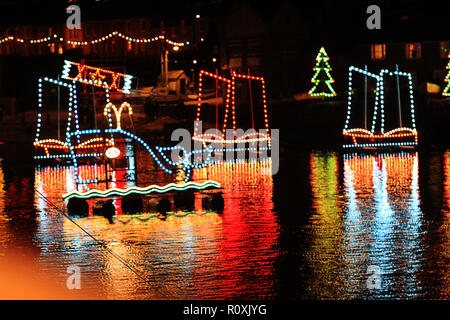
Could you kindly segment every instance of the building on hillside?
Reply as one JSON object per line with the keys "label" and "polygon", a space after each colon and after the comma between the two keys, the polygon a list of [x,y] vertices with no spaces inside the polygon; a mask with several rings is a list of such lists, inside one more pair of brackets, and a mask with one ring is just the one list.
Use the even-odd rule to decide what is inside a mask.
{"label": "building on hillside", "polygon": [[416,85],[424,86],[428,82],[436,84],[442,87],[444,85],[443,80],[448,72],[445,67],[448,63],[450,51],[450,40],[444,39],[442,40],[435,40],[425,41],[421,40],[405,41],[378,41],[359,45],[358,49],[360,61],[366,61],[369,68],[384,68],[393,69],[397,63],[400,69],[407,72],[411,72]]}

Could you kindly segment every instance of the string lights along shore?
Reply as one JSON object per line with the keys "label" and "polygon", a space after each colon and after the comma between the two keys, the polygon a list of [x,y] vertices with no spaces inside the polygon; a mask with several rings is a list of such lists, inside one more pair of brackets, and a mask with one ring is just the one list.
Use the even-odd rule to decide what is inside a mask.
{"label": "string lights along shore", "polygon": [[93,45],[101,43],[108,40],[112,40],[118,38],[124,39],[129,42],[136,43],[148,44],[153,43],[157,41],[163,41],[166,43],[175,47],[182,47],[190,44],[190,41],[183,42],[179,42],[168,39],[163,33],[157,36],[148,38],[135,38],[125,34],[117,31],[113,31],[113,32],[97,38],[86,41],[81,41],[67,40],[63,37],[53,33],[53,36],[49,36],[41,38],[35,39],[30,39],[26,40],[23,38],[15,36],[7,36],[0,39],[0,44],[13,43],[24,44],[33,44],[54,43],[58,44],[65,43],[75,46],[82,46]]}
{"label": "string lights along shore", "polygon": [[309,95],[315,97],[332,97],[337,95],[334,89],[331,84],[335,82],[330,73],[331,69],[329,62],[330,58],[328,56],[323,46],[321,48],[316,58],[316,64],[312,71],[316,71],[315,72],[311,81],[313,84],[313,86],[309,92]]}

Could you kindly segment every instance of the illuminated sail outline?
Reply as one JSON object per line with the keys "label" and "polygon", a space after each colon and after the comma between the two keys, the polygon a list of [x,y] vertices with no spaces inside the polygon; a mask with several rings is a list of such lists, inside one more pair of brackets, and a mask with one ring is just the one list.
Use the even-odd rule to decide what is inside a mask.
{"label": "illuminated sail outline", "polygon": [[[353,145],[349,144],[343,146],[344,148],[363,147],[383,147],[406,146],[416,146],[418,143],[418,135],[415,120],[413,90],[411,73],[396,71],[390,71],[386,69],[381,70],[379,75],[351,66],[349,70],[348,101],[346,120],[343,131],[343,135],[351,137],[353,141]],[[383,76],[384,74],[408,77],[410,102],[410,107],[412,123],[412,128],[406,127],[401,127],[385,132],[384,123],[385,114],[384,107],[384,91]],[[370,131],[363,128],[349,128],[349,124],[350,120],[352,103],[352,71],[358,72],[366,76],[374,78],[377,82],[376,87],[375,103],[371,129]],[[382,142],[370,142],[379,139],[379,140],[397,138],[406,138],[411,136],[414,141]],[[380,117],[379,121],[380,125],[380,133],[375,133],[378,116],[378,108],[380,108]],[[358,143],[357,138],[369,140],[369,143]]]}
{"label": "illuminated sail outline", "polygon": [[[47,82],[61,87],[65,87],[69,89],[68,113],[66,129],[66,138],[73,124],[72,116],[74,118],[75,128],[77,132],[79,129],[77,95],[76,82],[79,80],[73,80],[72,83],[68,83],[47,77],[43,77],[38,79],[38,111],[37,124],[34,145],[37,148],[43,148],[45,152],[44,156],[35,154],[34,159],[38,160],[62,158],[68,158],[71,156],[66,154],[54,155],[50,154],[49,150],[53,149],[60,150],[68,150],[69,148],[67,144],[60,140],[52,138],[48,139],[40,139],[42,121],[43,99],[43,83]],[[86,149],[103,147],[103,141],[100,145],[101,138],[96,138],[80,143],[79,139],[75,148],[80,149]],[[106,139],[106,146],[113,146],[114,144],[113,138],[109,139]],[[109,92],[106,88],[106,100],[108,104],[110,103]],[[112,124],[110,114],[108,113],[110,128]],[[89,155],[82,154],[78,154],[77,157],[86,157]],[[85,83],[93,84],[95,81],[86,80]],[[102,153],[91,153],[92,156],[102,155]]]}
{"label": "illuminated sail outline", "polygon": [[[231,72],[231,80],[222,76],[202,70],[199,72],[199,83],[197,109],[196,120],[194,128],[194,134],[192,139],[198,141],[206,143],[236,143],[251,142],[268,141],[270,146],[270,133],[268,120],[267,103],[265,84],[264,78],[260,77],[242,74],[237,74],[235,71]],[[231,113],[231,120],[233,131],[234,133],[236,131],[235,94],[235,84],[236,78],[260,81],[262,88],[262,95],[265,129],[266,133],[254,132],[244,135],[233,140],[227,140],[224,136],[228,123],[229,113]],[[201,120],[200,115],[202,103],[203,79],[203,76],[208,76],[227,83],[227,88],[225,104],[225,110],[222,134],[221,135],[213,134],[203,134],[198,131],[198,124]]]}

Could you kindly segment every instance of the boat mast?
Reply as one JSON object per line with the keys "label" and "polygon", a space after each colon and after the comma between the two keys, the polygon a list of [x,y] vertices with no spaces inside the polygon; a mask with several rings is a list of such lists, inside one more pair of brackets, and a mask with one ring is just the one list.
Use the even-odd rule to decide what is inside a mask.
{"label": "boat mast", "polygon": [[[57,116],[58,122],[57,120],[58,134],[58,140],[62,141],[60,135],[61,137],[60,131],[61,133],[60,126],[60,105],[61,107],[60,98],[61,96],[60,91],[60,87],[58,84],[57,89]],[[59,81],[60,81],[60,77],[58,74],[57,79]]]}
{"label": "boat mast", "polygon": [[401,103],[400,91],[399,78],[399,71],[398,64],[396,64],[396,70],[397,90],[398,103],[399,121],[400,127],[404,127],[402,125],[402,120]]}
{"label": "boat mast", "polygon": [[[364,127],[367,131],[367,93],[368,95],[367,88],[367,74],[365,74],[364,83],[365,83],[364,90],[365,90],[364,93]],[[367,65],[365,65],[365,70],[367,73]]]}

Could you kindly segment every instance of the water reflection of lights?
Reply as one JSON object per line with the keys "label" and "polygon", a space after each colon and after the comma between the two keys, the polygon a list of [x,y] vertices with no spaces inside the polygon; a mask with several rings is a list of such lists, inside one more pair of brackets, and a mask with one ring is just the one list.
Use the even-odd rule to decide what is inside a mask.
{"label": "water reflection of lights", "polygon": [[279,230],[273,211],[273,176],[261,174],[262,170],[271,170],[271,161],[264,161],[229,163],[224,163],[194,170],[193,176],[194,180],[198,179],[203,180],[207,178],[219,182],[224,189],[223,194],[225,205],[221,226],[222,230],[218,261],[218,276],[220,280],[218,284],[227,288],[234,288],[235,292],[249,292],[249,287],[256,286],[250,289],[270,292],[273,285],[273,280],[269,280],[273,272],[273,262],[277,255],[275,248]]}
{"label": "water reflection of lights", "polygon": [[[202,210],[200,194],[196,194],[195,212],[183,214],[169,214],[166,220],[162,221],[155,214],[119,215],[112,226],[102,217],[93,216],[77,219],[77,223],[103,242],[145,275],[155,278],[154,286],[150,288],[127,270],[118,261],[101,250],[76,227],[68,221],[52,215],[46,217],[40,216],[39,232],[36,237],[43,245],[44,255],[50,255],[54,252],[62,252],[68,263],[82,263],[89,261],[88,277],[103,279],[108,298],[125,298],[131,293],[134,297],[149,298],[165,298],[157,293],[159,289],[169,296],[188,299],[193,296],[205,298],[217,298],[217,288],[234,288],[221,290],[221,298],[235,298],[237,292],[249,297],[267,297],[273,294],[274,274],[274,264],[277,254],[276,244],[279,228],[274,215],[272,198],[273,188],[272,176],[260,174],[262,169],[270,169],[270,161],[261,162],[214,165],[193,171],[193,181],[201,183],[209,179],[220,182],[226,207],[223,214]],[[44,167],[36,169],[36,187],[62,208],[61,194],[76,187],[67,183],[73,178],[73,169],[69,167],[48,168]],[[139,179],[141,183],[146,178],[157,177],[159,183],[167,183],[173,178],[161,175],[160,171],[147,170],[144,177]],[[104,175],[103,167],[91,165],[80,168],[86,176]],[[152,169],[155,165],[147,162],[145,167],[139,164],[139,168]],[[49,211],[45,203],[40,209]]]}
{"label": "water reflection of lights", "polygon": [[235,213],[243,208],[248,203],[239,203],[231,200],[238,197],[238,192],[241,196],[244,191],[248,201],[262,201],[262,205],[266,207],[266,211],[272,210],[273,206],[272,199],[273,183],[272,176],[260,173],[266,170],[271,170],[271,163],[269,159],[264,161],[244,162],[225,162],[208,166],[203,168],[194,170],[193,180],[213,180],[219,182],[222,188],[228,190],[224,195],[225,201],[229,200],[229,206],[225,205],[226,211]]}
{"label": "water reflection of lights", "polygon": [[[317,214],[311,217],[311,231],[314,235],[313,245],[307,254],[315,271],[319,280],[312,286],[323,298],[336,291],[347,297],[357,297],[364,293],[368,266],[373,265],[380,267],[382,275],[382,290],[373,294],[385,297],[394,296],[403,296],[414,297],[420,289],[420,280],[417,276],[423,257],[419,250],[421,241],[420,234],[422,215],[418,183],[418,153],[378,154],[347,154],[343,156],[343,190],[341,191],[338,181],[339,173],[337,156],[333,154],[311,154],[311,184],[313,195],[313,206]],[[338,288],[333,288],[338,280]]]}
{"label": "water reflection of lights", "polygon": [[[117,223],[112,226],[102,217],[92,217],[76,220],[80,225],[96,237],[100,239],[113,251],[136,268],[144,276],[151,279],[154,277],[160,280],[144,283],[111,255],[103,254],[88,238],[84,237],[79,229],[68,221],[64,222],[65,241],[68,243],[69,253],[76,254],[78,260],[88,256],[93,267],[89,269],[89,275],[108,279],[105,290],[109,299],[122,299],[127,297],[131,289],[135,297],[141,294],[146,298],[160,299],[165,296],[158,295],[158,289],[170,297],[180,297],[189,298],[198,277],[211,276],[220,267],[216,266],[219,248],[215,245],[221,238],[221,217],[216,214],[190,214],[181,218],[175,215],[169,215],[165,221],[161,221],[155,214],[145,214],[137,216],[142,220],[133,219],[129,216],[120,216],[120,220],[128,223]],[[214,292],[205,287],[204,294],[213,296]],[[201,263],[201,267],[195,266]]]}
{"label": "water reflection of lights", "polygon": [[[420,232],[422,217],[418,187],[418,153],[401,153],[366,156],[356,156],[344,158],[344,176],[349,178],[345,180],[345,190],[349,198],[355,197],[360,199],[355,206],[348,207],[354,212],[348,215],[344,215],[345,234],[348,244],[345,249],[344,257],[348,262],[345,278],[350,278],[349,282],[354,284],[370,265],[376,265],[381,269],[382,277],[382,295],[397,294],[403,292],[412,298],[421,287],[416,275],[421,265],[421,253],[417,250],[420,246]],[[351,293],[356,295],[358,290],[364,287],[364,281],[359,287]],[[359,211],[360,215],[354,214],[355,210]],[[362,249],[361,244],[367,244]],[[368,189],[373,192],[367,193]]]}
{"label": "water reflection of lights", "polygon": [[435,242],[435,249],[442,253],[436,263],[439,266],[443,266],[440,269],[439,273],[443,272],[442,276],[443,282],[442,289],[440,292],[441,297],[448,299],[450,295],[450,278],[449,274],[448,261],[450,261],[450,151],[447,150],[444,155],[444,192],[443,219],[442,223],[438,227],[439,240]]}
{"label": "water reflection of lights", "polygon": [[5,203],[5,194],[6,196],[5,187],[5,182],[3,170],[3,160],[4,159],[0,158],[0,213],[1,215],[4,211]]}
{"label": "water reflection of lights", "polygon": [[333,262],[339,263],[342,250],[341,246],[342,232],[342,220],[340,210],[342,206],[339,201],[338,190],[338,162],[337,155],[332,153],[311,153],[310,166],[311,174],[310,178],[312,194],[312,205],[314,213],[310,218],[310,223],[308,223],[306,232],[312,234],[313,240],[311,248],[304,253],[306,258],[311,266],[312,273],[311,278],[316,280],[312,282],[310,290],[314,296],[319,298],[323,297],[323,292],[332,292],[335,286],[333,282],[337,279],[336,270],[337,266]]}
{"label": "water reflection of lights", "polygon": [[8,234],[7,229],[7,221],[8,219],[5,214],[5,210],[6,192],[5,179],[3,169],[3,160],[4,159],[0,158],[0,232],[1,238],[0,245],[0,249],[3,249],[3,246],[6,245],[6,239]]}

